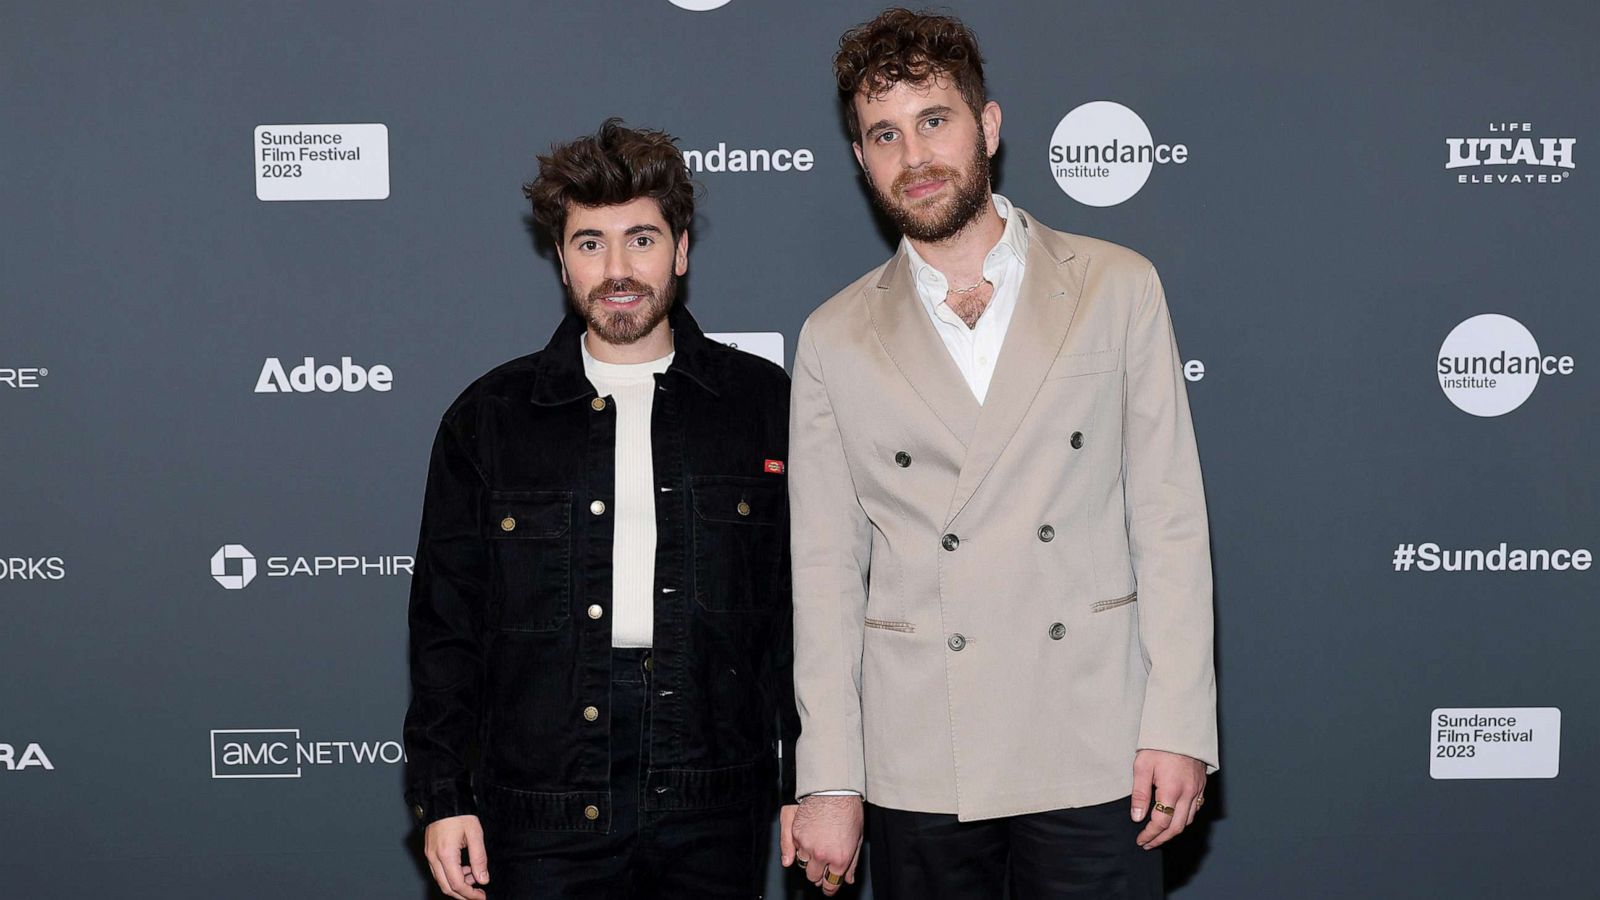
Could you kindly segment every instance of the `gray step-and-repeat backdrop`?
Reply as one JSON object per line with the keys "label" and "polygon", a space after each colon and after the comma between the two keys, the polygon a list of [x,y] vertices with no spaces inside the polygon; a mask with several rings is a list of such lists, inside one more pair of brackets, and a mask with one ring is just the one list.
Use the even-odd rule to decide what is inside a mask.
{"label": "gray step-and-repeat backdrop", "polygon": [[[0,268],[0,897],[429,897],[401,790],[407,587],[430,435],[446,403],[479,372],[542,346],[562,311],[558,275],[530,238],[520,184],[535,174],[534,154],[616,116],[677,133],[706,191],[694,233],[687,301],[707,329],[781,356],[814,306],[887,256],[837,114],[829,62],[839,34],[878,8],[847,0],[602,0],[591,2],[8,3],[0,9],[4,237]],[[954,4],[980,35],[1004,118],[998,189],[1049,225],[1129,244],[1160,267],[1184,358],[1212,513],[1223,763],[1200,823],[1168,852],[1169,885],[1184,898],[1597,896],[1587,856],[1599,832],[1595,449],[1600,285],[1599,10],[1593,2],[1030,2]],[[1118,162],[1084,157],[1116,143]]]}

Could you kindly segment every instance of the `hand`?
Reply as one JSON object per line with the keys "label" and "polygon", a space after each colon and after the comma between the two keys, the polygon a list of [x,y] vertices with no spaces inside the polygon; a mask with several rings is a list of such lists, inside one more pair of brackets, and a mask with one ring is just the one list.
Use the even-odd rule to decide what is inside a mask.
{"label": "hand", "polygon": [[[486,853],[481,824],[474,814],[438,819],[426,827],[424,838],[424,854],[437,885],[446,896],[460,900],[486,900],[486,893],[475,886],[489,882]],[[463,847],[468,851],[470,865],[462,865],[460,861]]]}
{"label": "hand", "polygon": [[781,807],[780,814],[780,854],[782,866],[787,867],[794,861],[795,853],[795,848],[793,836],[793,823],[799,804],[786,804]]}
{"label": "hand", "polygon": [[861,848],[864,816],[863,800],[860,796],[844,795],[809,795],[803,799],[794,813],[791,826],[792,846],[785,862],[797,861],[804,865],[806,878],[831,898],[842,886],[825,881],[825,874],[843,874],[843,883],[853,883]]}
{"label": "hand", "polygon": [[[1158,750],[1140,749],[1134,760],[1131,818],[1136,822],[1144,820],[1146,809],[1150,809],[1149,822],[1136,838],[1137,845],[1146,850],[1160,846],[1181,832],[1193,819],[1206,784],[1205,765],[1202,761],[1184,755]],[[1152,808],[1152,784],[1154,801],[1171,808],[1170,813]]]}

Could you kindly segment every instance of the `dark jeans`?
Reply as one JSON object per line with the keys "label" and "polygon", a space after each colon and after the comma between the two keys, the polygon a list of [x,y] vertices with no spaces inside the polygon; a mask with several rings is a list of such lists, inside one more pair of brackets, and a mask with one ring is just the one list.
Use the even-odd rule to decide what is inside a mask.
{"label": "dark jeans", "polygon": [[1134,842],[1143,825],[1129,819],[1130,800],[1126,798],[1101,805],[962,823],[955,816],[894,810],[868,805],[866,821],[872,886],[876,900],[1001,900],[1044,900],[1048,898],[1091,898],[1095,900],[1158,900],[1163,897],[1161,849],[1142,851]]}
{"label": "dark jeans", "polygon": [[484,888],[490,900],[645,900],[649,898],[722,898],[742,900],[759,897],[763,891],[773,811],[768,804],[755,802],[704,810],[641,812],[640,795],[645,783],[642,748],[648,746],[651,682],[645,663],[649,651],[615,649],[613,653],[610,792],[613,814],[610,833],[497,829],[493,821],[484,821],[490,881]]}

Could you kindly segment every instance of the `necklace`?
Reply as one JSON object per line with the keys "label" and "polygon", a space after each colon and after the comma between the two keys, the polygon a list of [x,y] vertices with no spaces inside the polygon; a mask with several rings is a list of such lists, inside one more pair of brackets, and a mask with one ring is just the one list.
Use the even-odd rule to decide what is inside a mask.
{"label": "necklace", "polygon": [[984,277],[980,277],[976,282],[964,288],[955,289],[951,289],[951,293],[960,295],[972,293],[988,280]]}

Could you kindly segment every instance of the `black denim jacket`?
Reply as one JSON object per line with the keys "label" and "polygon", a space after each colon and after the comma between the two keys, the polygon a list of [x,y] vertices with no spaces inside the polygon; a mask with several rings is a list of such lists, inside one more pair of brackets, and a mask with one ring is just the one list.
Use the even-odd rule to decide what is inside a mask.
{"label": "black denim jacket", "polygon": [[[419,822],[477,812],[524,827],[602,832],[609,828],[609,716],[615,409],[586,379],[579,351],[584,322],[568,315],[544,350],[497,367],[470,386],[445,413],[433,446],[409,608],[412,697],[404,726],[408,801]],[[705,338],[689,313],[678,306],[670,315],[676,355],[668,371],[658,376],[651,427],[658,538],[654,590],[653,706],[643,802],[645,810],[697,809],[750,799],[792,802],[798,718],[793,698],[791,601],[786,478],[789,378],[779,366]]]}

